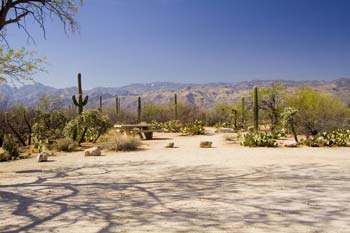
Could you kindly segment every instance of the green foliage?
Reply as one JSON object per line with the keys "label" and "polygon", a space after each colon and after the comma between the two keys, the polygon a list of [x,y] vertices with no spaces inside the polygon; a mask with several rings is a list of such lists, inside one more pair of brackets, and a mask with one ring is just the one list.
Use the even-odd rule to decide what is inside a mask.
{"label": "green foliage", "polygon": [[78,144],[70,138],[64,138],[56,140],[55,144],[55,148],[59,151],[63,151],[68,152],[72,151],[79,146],[78,145]]}
{"label": "green foliage", "polygon": [[97,110],[88,110],[79,115],[74,119],[67,123],[64,129],[64,135],[70,138],[75,141],[78,140],[79,144],[85,140],[95,142],[103,134],[110,128],[109,118],[107,116],[103,115]]}
{"label": "green foliage", "polygon": [[88,100],[88,96],[85,96],[84,100],[82,96],[83,95],[82,90],[81,78],[81,74],[79,73],[77,78],[78,80],[78,100],[75,95],[72,96],[72,100],[74,105],[78,107],[78,110],[79,114],[82,114],[83,110],[83,107],[87,104]]}
{"label": "green foliage", "polygon": [[171,112],[169,108],[160,105],[156,105],[151,103],[148,103],[144,105],[142,111],[142,117],[144,121],[149,122],[155,121],[160,122],[162,122],[169,121],[171,117]]}
{"label": "green foliage", "polygon": [[173,120],[172,121],[162,122],[152,121],[152,126],[153,124],[154,128],[159,129],[166,133],[177,133],[181,132],[182,126],[182,125],[179,121]]}
{"label": "green foliage", "polygon": [[10,49],[8,50],[3,47],[0,47],[0,83],[5,82],[10,82],[14,85],[16,83],[21,83],[27,80],[32,80],[32,76],[41,71],[45,71],[43,65],[45,62],[45,58],[37,58],[35,52],[31,51],[28,51],[23,48],[15,50]]}
{"label": "green foliage", "polygon": [[18,157],[19,157],[20,154],[18,150],[18,146],[15,141],[12,135],[5,135],[2,147],[4,150],[8,152],[9,156],[15,159]]}
{"label": "green foliage", "polygon": [[203,135],[205,134],[204,123],[200,120],[195,120],[193,122],[187,123],[183,128],[182,126],[181,131],[183,134],[190,135]]}
{"label": "green foliage", "polygon": [[299,131],[308,136],[311,135],[316,135],[320,132],[325,131],[331,131],[342,127],[344,123],[344,119],[346,119],[347,111],[345,104],[341,101],[335,97],[325,94],[319,92],[308,87],[302,87],[304,88],[297,89],[293,95],[288,99],[289,106],[292,107],[298,111],[295,116],[295,122],[298,127]]}
{"label": "green foliage", "polygon": [[243,146],[254,147],[277,147],[278,145],[275,139],[274,138],[275,136],[270,133],[265,132],[261,133],[248,133],[242,136],[240,144]]}
{"label": "green foliage", "polygon": [[348,145],[350,141],[350,130],[337,129],[339,130],[335,130],[327,132],[323,132],[311,137],[307,138],[303,143],[305,145],[313,147],[331,147],[335,146],[342,147],[348,146]]}
{"label": "green foliage", "polygon": [[204,125],[203,121],[199,120],[195,120],[191,122],[183,123],[179,121],[171,120],[173,121],[162,122],[152,121],[154,128],[159,129],[166,133],[182,133],[188,135],[204,135],[205,133]]}

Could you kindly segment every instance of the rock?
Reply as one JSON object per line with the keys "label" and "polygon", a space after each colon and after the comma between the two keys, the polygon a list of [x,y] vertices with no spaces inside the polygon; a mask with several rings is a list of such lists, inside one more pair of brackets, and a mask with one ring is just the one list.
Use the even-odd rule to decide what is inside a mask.
{"label": "rock", "polygon": [[294,141],[286,141],[285,143],[284,141],[284,146],[287,147],[297,147],[298,145],[298,143]]}
{"label": "rock", "polygon": [[174,142],[171,142],[169,143],[164,147],[167,148],[174,148]]}
{"label": "rock", "polygon": [[230,128],[217,128],[215,131],[215,133],[233,133],[236,131],[234,129]]}
{"label": "rock", "polygon": [[37,159],[38,162],[47,162],[49,154],[46,152],[42,152],[38,154]]}
{"label": "rock", "polygon": [[85,156],[101,156],[101,149],[98,147],[94,147],[90,148],[84,151],[85,152]]}
{"label": "rock", "polygon": [[201,142],[200,143],[200,148],[211,148],[212,146],[212,142],[210,141],[203,141]]}

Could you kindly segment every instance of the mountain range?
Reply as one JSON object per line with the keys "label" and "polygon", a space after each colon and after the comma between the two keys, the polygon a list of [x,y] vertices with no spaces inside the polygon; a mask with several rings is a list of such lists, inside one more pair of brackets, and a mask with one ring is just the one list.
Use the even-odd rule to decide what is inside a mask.
{"label": "mountain range", "polygon": [[[310,86],[315,89],[331,93],[340,98],[348,104],[350,97],[350,78],[343,78],[330,81],[308,81],[264,80],[245,81],[234,83],[219,83],[193,84],[162,82],[157,82],[141,84],[135,84],[119,87],[98,87],[88,90],[83,90],[83,95],[89,95],[89,102],[87,107],[94,108],[98,106],[99,100],[99,96],[103,96],[103,106],[114,106],[116,96],[119,96],[121,100],[121,109],[127,109],[134,108],[137,100],[137,96],[142,96],[143,103],[154,103],[164,105],[169,105],[173,99],[174,93],[177,93],[179,102],[187,103],[202,108],[211,108],[217,103],[235,103],[243,96],[248,96],[254,86],[266,87],[271,85],[275,82],[280,82],[290,90],[306,85]],[[39,96],[47,95],[60,98],[66,106],[72,104],[71,97],[77,93],[77,87],[60,88],[56,88],[44,85],[40,83],[35,83],[31,85],[24,85],[17,88],[4,84],[0,85],[0,105],[5,103],[9,106],[15,104],[22,104],[26,106],[36,106]]]}

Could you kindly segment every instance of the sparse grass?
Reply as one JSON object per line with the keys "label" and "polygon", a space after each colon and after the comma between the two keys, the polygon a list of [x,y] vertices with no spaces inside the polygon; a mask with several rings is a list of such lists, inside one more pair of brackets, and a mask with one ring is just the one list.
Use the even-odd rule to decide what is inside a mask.
{"label": "sparse grass", "polygon": [[63,151],[68,152],[72,151],[78,147],[78,143],[69,138],[61,138],[63,139],[58,139],[55,144],[55,148],[59,151]]}

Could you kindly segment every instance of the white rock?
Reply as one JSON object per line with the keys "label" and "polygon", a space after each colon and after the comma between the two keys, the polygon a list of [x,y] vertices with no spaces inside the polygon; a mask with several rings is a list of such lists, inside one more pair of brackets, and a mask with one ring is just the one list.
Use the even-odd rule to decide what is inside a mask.
{"label": "white rock", "polygon": [[94,147],[90,148],[86,150],[85,151],[85,156],[101,156],[101,149],[98,147]]}
{"label": "white rock", "polygon": [[38,162],[46,162],[48,159],[48,155],[50,155],[46,152],[42,152],[38,154],[37,159]]}
{"label": "white rock", "polygon": [[286,141],[284,144],[285,147],[297,147],[298,145],[298,143],[294,141]]}

